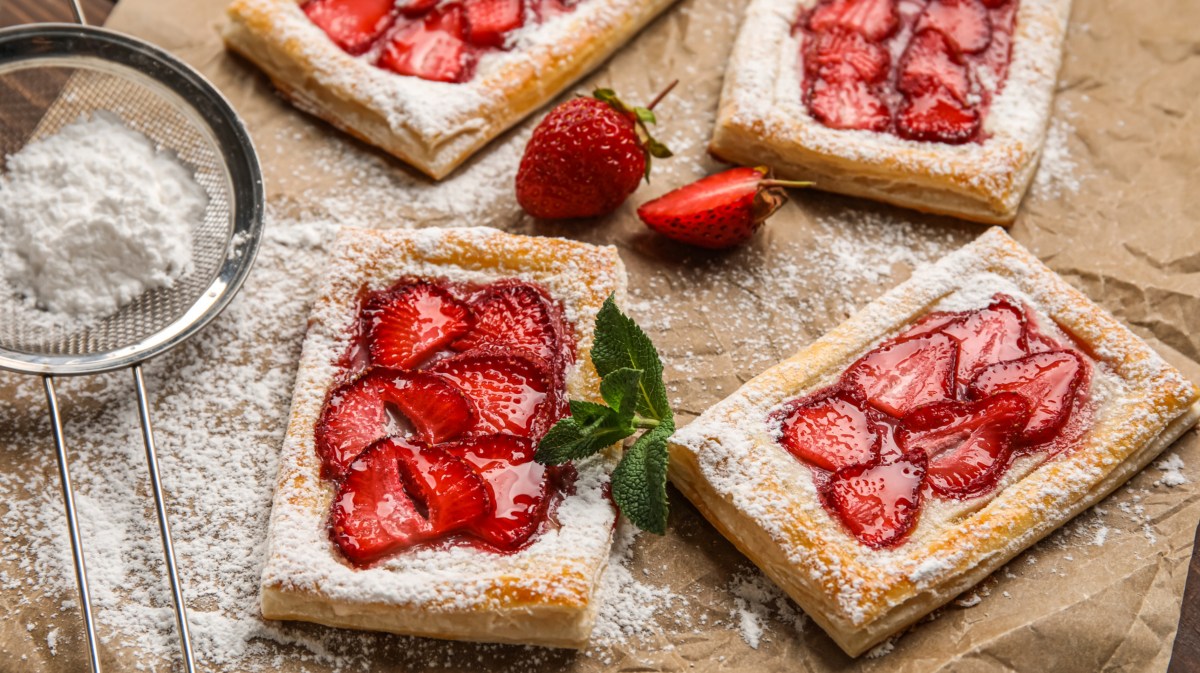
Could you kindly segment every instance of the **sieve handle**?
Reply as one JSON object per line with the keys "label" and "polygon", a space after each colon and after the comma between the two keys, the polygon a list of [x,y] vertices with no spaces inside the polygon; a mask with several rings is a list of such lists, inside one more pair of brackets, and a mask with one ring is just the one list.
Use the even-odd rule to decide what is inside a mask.
{"label": "sieve handle", "polygon": [[137,393],[139,413],[151,484],[154,497],[166,564],[173,597],[175,614],[186,673],[194,673],[195,667],[185,603],[180,585],[172,540],[162,489],[147,395],[141,365],[136,363],[132,368]]}
{"label": "sieve handle", "polygon": [[101,673],[91,602],[81,538],[69,471],[59,407],[52,377],[47,375],[42,378],[49,407],[64,501],[77,581],[81,600],[92,673]]}

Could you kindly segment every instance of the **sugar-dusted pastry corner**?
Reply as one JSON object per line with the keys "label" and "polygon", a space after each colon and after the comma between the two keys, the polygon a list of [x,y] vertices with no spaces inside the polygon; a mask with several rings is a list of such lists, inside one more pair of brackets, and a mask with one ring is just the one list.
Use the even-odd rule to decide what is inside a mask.
{"label": "sugar-dusted pastry corner", "polygon": [[670,479],[712,523],[796,601],[850,655],[857,656],[967,590],[1010,559],[1117,488],[1198,421],[1200,391],[1139,338],[996,227],[963,248],[928,266],[798,353],[757,376],[678,433],[671,447]]}
{"label": "sugar-dusted pastry corner", "polygon": [[537,441],[566,410],[566,398],[598,399],[598,380],[590,358],[594,317],[609,294],[625,298],[625,271],[615,249],[558,239],[517,236],[482,228],[377,231],[345,228],[337,238],[304,343],[273,503],[261,589],[263,617],[440,638],[579,648],[586,643],[595,621],[598,583],[608,559],[616,513],[607,489],[612,460],[602,454],[567,467],[545,467],[532,459]]}

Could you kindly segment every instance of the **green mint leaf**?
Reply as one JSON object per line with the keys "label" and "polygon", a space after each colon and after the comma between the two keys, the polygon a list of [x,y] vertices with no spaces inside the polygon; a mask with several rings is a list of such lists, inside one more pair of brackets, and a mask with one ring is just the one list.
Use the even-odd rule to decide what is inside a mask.
{"label": "green mint leaf", "polygon": [[603,378],[600,387],[601,394],[606,403],[616,412],[618,420],[622,427],[629,426],[632,432],[631,422],[636,411],[639,388],[643,373],[641,369],[622,368],[611,372]]}
{"label": "green mint leaf", "polygon": [[635,107],[633,111],[638,121],[644,124],[648,123],[651,124],[656,124],[656,118],[654,114],[650,109],[643,107]]}
{"label": "green mint leaf", "polygon": [[596,317],[595,336],[591,356],[598,373],[604,378],[618,370],[625,368],[643,370],[639,382],[635,411],[642,416],[660,421],[673,418],[662,379],[663,367],[654,345],[637,324],[617,308],[613,296],[609,295]]}
{"label": "green mint leaf", "polygon": [[668,508],[666,485],[669,456],[666,439],[675,431],[673,421],[667,421],[639,437],[627,451],[612,474],[612,496],[622,513],[641,529],[661,535],[666,531]]}
{"label": "green mint leaf", "polygon": [[549,430],[539,443],[535,458],[540,464],[555,465],[590,456],[624,439],[633,433],[633,427],[627,423],[621,425],[615,411],[601,405],[585,402],[571,401],[573,412],[577,404],[589,405],[586,414],[574,415],[562,419]]}

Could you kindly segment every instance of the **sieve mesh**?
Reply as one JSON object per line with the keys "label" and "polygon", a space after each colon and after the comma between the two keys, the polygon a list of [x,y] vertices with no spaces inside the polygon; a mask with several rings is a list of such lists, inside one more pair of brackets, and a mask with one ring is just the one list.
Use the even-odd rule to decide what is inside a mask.
{"label": "sieve mesh", "polygon": [[148,291],[110,316],[87,323],[53,324],[0,273],[0,350],[36,355],[85,357],[132,346],[167,328],[188,313],[202,298],[226,261],[234,229],[234,201],[230,171],[210,127],[181,96],[133,68],[97,59],[72,59],[67,66],[50,59],[33,58],[9,64],[0,71],[0,108],[0,169],[5,169],[7,158],[32,141],[54,134],[66,125],[101,111],[112,113],[163,149],[175,153],[207,193],[208,204],[202,221],[193,229],[193,256],[190,270],[170,287]]}

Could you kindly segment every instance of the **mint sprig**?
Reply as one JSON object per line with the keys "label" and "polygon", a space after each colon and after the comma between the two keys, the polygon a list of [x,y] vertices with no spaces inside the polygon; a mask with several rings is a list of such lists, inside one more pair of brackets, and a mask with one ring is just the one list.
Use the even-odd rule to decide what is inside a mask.
{"label": "mint sprig", "polygon": [[612,496],[621,512],[640,528],[658,534],[665,533],[668,509],[666,486],[668,459],[667,440],[676,429],[662,377],[662,363],[652,342],[635,322],[619,310],[611,294],[597,314],[591,358],[601,378],[600,392],[605,404],[578,400],[570,400],[571,415],[557,422],[539,443],[536,460],[544,464],[555,465],[589,456],[640,431],[644,431],[626,451],[612,475]]}

